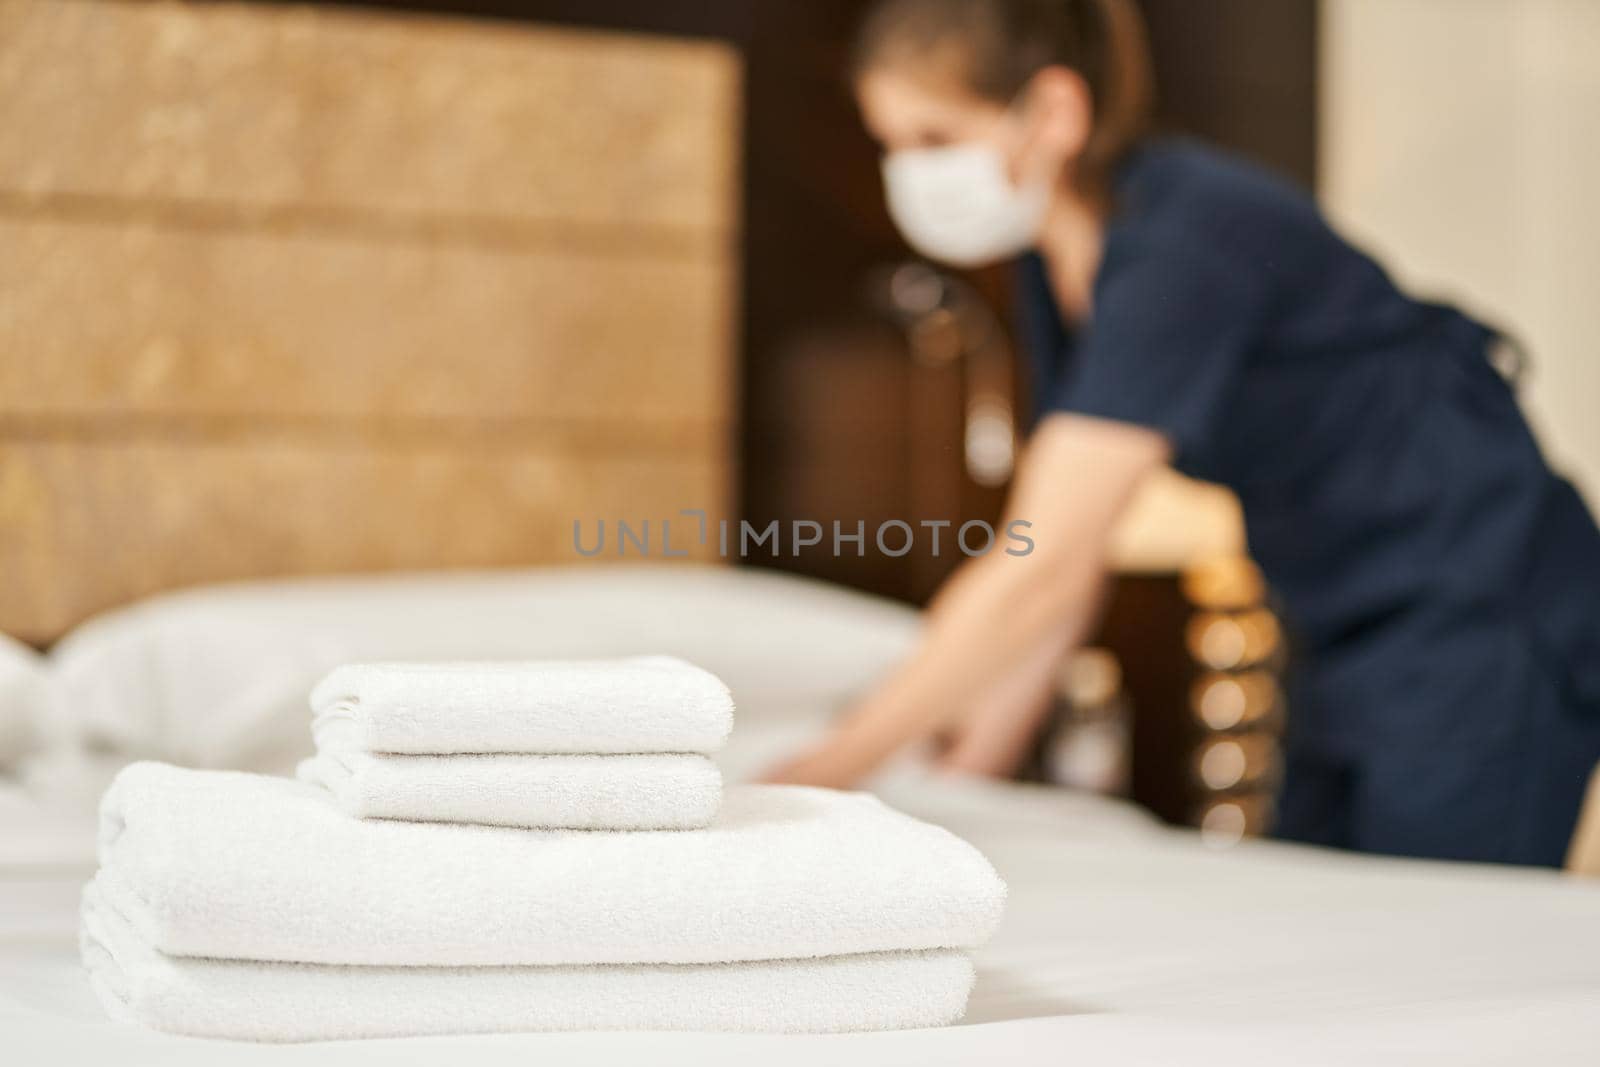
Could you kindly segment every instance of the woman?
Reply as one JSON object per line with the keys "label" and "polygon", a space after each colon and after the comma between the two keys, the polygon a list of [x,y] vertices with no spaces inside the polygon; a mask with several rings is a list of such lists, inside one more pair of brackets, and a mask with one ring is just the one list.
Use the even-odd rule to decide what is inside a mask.
{"label": "woman", "polygon": [[855,782],[905,743],[940,735],[948,767],[997,774],[1012,768],[1039,726],[1054,664],[1085,635],[1094,617],[1108,533],[1145,475],[1162,463],[1233,488],[1243,503],[1251,552],[1266,575],[1295,644],[1278,833],[1299,840],[1393,854],[1559,865],[1587,779],[1600,757],[1600,534],[1578,496],[1545,465],[1509,389],[1487,358],[1492,332],[1453,309],[1406,298],[1373,262],[1341,240],[1297,191],[1229,157],[1194,145],[1142,139],[1148,87],[1142,30],[1128,0],[887,0],[864,25],[853,75],[862,115],[883,148],[890,210],[910,243],[929,256],[965,267],[1018,255],[1041,413],[1013,486],[1008,517],[1031,522],[1032,554],[995,553],[966,563],[932,602],[920,650],[813,751],[779,771],[778,779],[840,786]]}

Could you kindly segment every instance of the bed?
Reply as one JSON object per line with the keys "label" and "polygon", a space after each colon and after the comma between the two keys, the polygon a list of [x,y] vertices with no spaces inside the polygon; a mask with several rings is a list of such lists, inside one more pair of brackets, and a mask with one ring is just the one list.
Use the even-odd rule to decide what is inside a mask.
{"label": "bed", "polygon": [[[1047,1062],[1244,1064],[1591,1063],[1600,1038],[1600,892],[1593,883],[1555,872],[1370,858],[1260,841],[1219,850],[1191,832],[1166,828],[1126,803],[1038,786],[941,777],[913,757],[883,773],[872,787],[893,805],[957,831],[985,851],[1011,886],[1000,934],[979,956],[979,979],[965,1023],[945,1030],[802,1038],[669,1034],[530,1035],[265,1047],[176,1038],[106,1022],[83,980],[76,956],[77,894],[93,865],[93,799],[117,754],[44,765],[0,796],[0,1023],[18,1062],[217,1062],[349,1063],[467,1060],[477,1063],[891,1063]],[[659,566],[261,582],[170,594],[97,620],[38,665],[91,748],[271,770],[294,758],[306,717],[297,700],[325,662],[379,647],[423,652],[463,639],[462,616],[501,636],[510,612],[526,619],[514,642],[578,653],[661,647],[706,661],[730,680],[741,710],[723,765],[730,778],[746,777],[825,728],[831,715],[915,640],[917,617],[903,607],[806,580],[716,566]],[[579,624],[614,616],[625,603],[634,621],[626,632]],[[224,687],[254,694],[219,717],[214,694]],[[383,622],[402,601],[435,624]]]}

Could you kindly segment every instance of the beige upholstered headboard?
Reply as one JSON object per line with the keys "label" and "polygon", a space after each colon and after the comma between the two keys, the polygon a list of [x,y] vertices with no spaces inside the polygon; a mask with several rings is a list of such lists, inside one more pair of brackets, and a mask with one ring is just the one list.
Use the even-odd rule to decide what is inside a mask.
{"label": "beige upholstered headboard", "polygon": [[572,522],[726,510],[729,494],[739,75],[736,57],[722,45],[321,8],[80,0],[0,0],[0,630],[43,644],[93,612],[154,591],[217,579],[326,572],[574,560]]}

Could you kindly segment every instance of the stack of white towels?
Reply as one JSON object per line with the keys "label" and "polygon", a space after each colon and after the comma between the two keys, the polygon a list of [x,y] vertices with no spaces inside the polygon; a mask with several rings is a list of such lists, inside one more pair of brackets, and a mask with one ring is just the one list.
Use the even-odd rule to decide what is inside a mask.
{"label": "stack of white towels", "polygon": [[125,769],[103,799],[99,872],[84,893],[83,953],[93,987],[112,1016],[190,1035],[281,1041],[499,1031],[599,1030],[848,1031],[943,1025],[962,1016],[974,977],[969,952],[989,938],[1002,912],[1005,888],[981,854],[949,833],[897,813],[867,795],[780,786],[723,787],[709,756],[731,729],[732,701],[715,676],[681,661],[661,657],[610,662],[368,665],[339,668],[313,692],[317,755],[300,768],[303,781],[142,763]]}

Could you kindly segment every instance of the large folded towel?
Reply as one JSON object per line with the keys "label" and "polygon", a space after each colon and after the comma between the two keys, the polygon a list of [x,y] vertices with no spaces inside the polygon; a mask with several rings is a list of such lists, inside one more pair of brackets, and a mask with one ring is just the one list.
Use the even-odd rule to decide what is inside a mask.
{"label": "large folded towel", "polygon": [[84,895],[82,951],[93,988],[110,1016],[180,1034],[271,1041],[291,1041],[477,1032],[576,1030],[676,1030],[808,1032],[873,1030],[945,1025],[962,1016],[974,977],[970,960],[960,951],[897,952],[812,959],[709,964],[446,967],[347,966],[256,962],[166,956],[143,942],[125,920],[105,906],[93,884]]}
{"label": "large folded towel", "polygon": [[337,668],[312,690],[311,698],[318,749],[420,754],[479,753],[707,753],[720,748],[732,728],[733,701],[725,685],[711,673],[673,657],[654,656],[618,660],[356,664]]}
{"label": "large folded towel", "polygon": [[705,831],[616,834],[350,819],[317,788],[292,780],[140,763],[123,770],[102,801],[100,892],[151,947],[172,955],[348,964],[453,965],[725,962],[975,946],[987,941],[1003,910],[1004,885],[980,853],[948,832],[895,812],[868,795],[783,786],[741,786],[727,789],[719,816]]}
{"label": "large folded towel", "polygon": [[299,765],[299,778],[327,789],[344,812],[357,817],[469,823],[530,828],[562,828],[596,830],[680,830],[704,828],[715,815],[721,799],[722,777],[711,759],[696,754],[540,755],[496,754],[435,756],[325,751]]}

